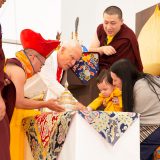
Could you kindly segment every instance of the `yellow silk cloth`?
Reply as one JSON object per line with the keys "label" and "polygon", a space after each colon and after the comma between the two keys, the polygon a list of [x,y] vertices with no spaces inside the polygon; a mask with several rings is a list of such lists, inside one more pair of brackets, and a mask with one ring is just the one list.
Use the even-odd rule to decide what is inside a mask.
{"label": "yellow silk cloth", "polygon": [[[95,110],[103,104],[104,106],[105,104],[105,108],[104,111],[116,111],[114,112],[122,111],[122,95],[121,91],[117,88],[115,88],[109,97],[105,97],[100,93],[98,98],[97,98],[92,102],[88,105],[88,106],[94,110]],[[115,102],[113,101],[116,97],[116,101],[117,101],[119,102]]]}
{"label": "yellow silk cloth", "polygon": [[15,107],[14,111],[10,125],[10,131],[11,135],[10,133],[11,138],[10,147],[11,156],[11,160],[24,160],[24,156],[26,144],[25,137],[24,128],[23,130],[22,121],[23,119],[30,116],[34,116],[40,114],[40,111],[32,110],[18,109]]}
{"label": "yellow silk cloth", "polygon": [[16,57],[21,63],[25,71],[27,79],[28,77],[29,79],[32,75],[33,77],[34,72],[33,67],[30,61],[27,56],[24,52],[23,50],[21,51],[20,51],[16,53]]}
{"label": "yellow silk cloth", "polygon": [[[11,160],[24,160],[25,152],[25,147],[27,146],[26,137],[26,136],[23,129],[22,122],[23,119],[30,116],[34,116],[40,114],[40,111],[35,110],[33,109],[29,110],[25,109],[18,109],[15,107],[11,121],[10,126],[10,137],[11,135],[10,141],[11,139],[10,144]],[[31,77],[34,73],[33,68],[28,58],[23,51],[19,51],[21,52],[17,52],[16,55],[17,59],[21,62],[26,74],[27,79],[28,78]]]}

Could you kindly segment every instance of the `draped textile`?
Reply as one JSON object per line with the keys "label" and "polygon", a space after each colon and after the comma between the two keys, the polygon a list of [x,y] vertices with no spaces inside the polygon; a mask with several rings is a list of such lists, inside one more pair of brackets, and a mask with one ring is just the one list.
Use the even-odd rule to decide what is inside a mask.
{"label": "draped textile", "polygon": [[79,112],[79,113],[94,129],[108,142],[112,145],[114,145],[119,139],[127,130],[134,122],[138,117],[138,114],[131,112],[112,112],[94,111],[92,112],[86,111],[82,112]]}
{"label": "draped textile", "polygon": [[32,153],[33,156],[35,160],[45,160],[43,159],[52,160],[56,160],[57,157],[61,151],[62,148],[72,120],[74,115],[77,113],[78,114],[89,124],[89,127],[93,127],[104,139],[106,142],[113,146],[121,137],[134,122],[138,119],[139,115],[135,113],[128,112],[113,112],[91,111],[82,111],[84,112],[79,111],[77,112],[73,111],[69,111],[69,112],[60,113],[52,112],[46,112],[36,116],[28,117],[23,120],[23,127],[27,135],[30,146]]}
{"label": "draped textile", "polygon": [[73,112],[66,112],[58,114],[59,113],[53,112],[44,113],[40,115],[33,117],[25,118],[23,121],[23,126],[28,138],[29,143],[31,148],[32,153],[35,160],[45,160],[43,159],[52,160],[56,160],[57,157],[61,150],[67,134],[69,128],[70,122],[73,116]]}

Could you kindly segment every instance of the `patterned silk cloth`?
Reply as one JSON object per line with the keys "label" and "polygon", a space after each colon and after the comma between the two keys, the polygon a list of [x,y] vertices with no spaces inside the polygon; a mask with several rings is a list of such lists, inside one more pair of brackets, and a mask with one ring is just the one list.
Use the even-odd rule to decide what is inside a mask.
{"label": "patterned silk cloth", "polygon": [[83,52],[82,56],[80,60],[76,62],[72,69],[73,71],[76,75],[81,81],[84,85],[85,84],[96,75],[99,70],[99,54],[96,52]]}
{"label": "patterned silk cloth", "polygon": [[135,113],[123,112],[114,112],[92,111],[77,111],[79,112],[73,111],[68,111],[70,112],[65,112],[60,114],[52,112],[53,113],[43,113],[34,117],[29,117],[24,119],[23,122],[23,126],[27,136],[33,156],[35,160],[56,160],[57,157],[61,150],[65,140],[69,127],[69,125],[75,113],[79,114],[82,117],[89,123],[89,126],[93,127],[104,139],[105,140],[112,145],[114,145],[118,140],[125,132],[134,122],[138,117],[139,115]]}
{"label": "patterned silk cloth", "polygon": [[67,134],[69,127],[70,122],[73,116],[73,114],[74,112],[69,111],[71,112],[67,112],[59,114],[54,112],[50,113],[43,113],[34,117],[29,117],[24,119],[23,122],[23,126],[27,136],[30,146],[34,160],[56,160],[57,157],[61,150]]}
{"label": "patterned silk cloth", "polygon": [[133,123],[138,118],[138,114],[131,112],[111,112],[95,111],[91,112],[87,111],[82,111],[84,112],[79,112],[80,115],[96,130],[106,141],[112,145],[114,145],[118,140]]}

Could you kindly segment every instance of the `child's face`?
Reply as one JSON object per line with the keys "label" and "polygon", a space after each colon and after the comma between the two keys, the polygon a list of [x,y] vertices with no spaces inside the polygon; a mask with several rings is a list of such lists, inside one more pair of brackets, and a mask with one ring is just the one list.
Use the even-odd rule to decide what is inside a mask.
{"label": "child's face", "polygon": [[103,82],[97,84],[97,86],[100,91],[103,95],[103,96],[108,97],[109,97],[112,92],[114,88],[114,86],[109,83],[107,83],[104,79]]}

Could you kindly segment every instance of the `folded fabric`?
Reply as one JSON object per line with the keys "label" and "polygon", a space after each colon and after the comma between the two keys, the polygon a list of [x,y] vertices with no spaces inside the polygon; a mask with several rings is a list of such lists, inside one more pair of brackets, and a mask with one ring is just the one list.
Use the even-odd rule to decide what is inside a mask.
{"label": "folded fabric", "polygon": [[114,145],[119,139],[127,130],[134,122],[137,118],[138,120],[138,115],[137,113],[129,112],[112,112],[94,111],[79,111],[79,114],[95,129],[106,141],[112,145]]}
{"label": "folded fabric", "polygon": [[55,113],[57,112],[45,112],[38,116],[25,118],[23,121],[23,127],[28,139],[32,153],[33,156],[35,160],[45,160],[43,159],[50,160],[56,160],[59,153],[60,153],[68,131],[70,122],[73,116],[73,112]]}

